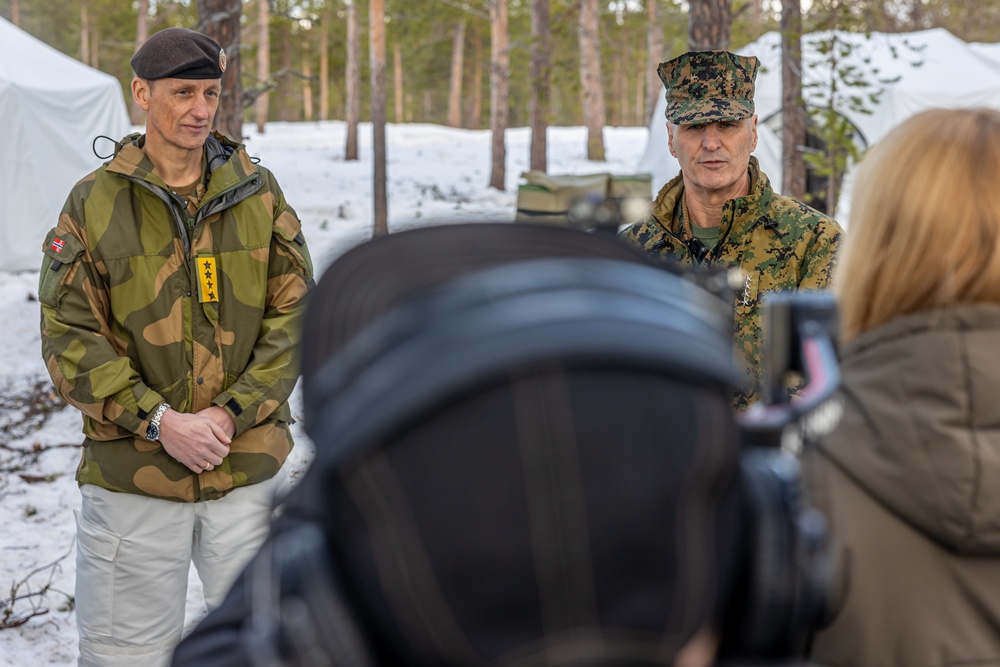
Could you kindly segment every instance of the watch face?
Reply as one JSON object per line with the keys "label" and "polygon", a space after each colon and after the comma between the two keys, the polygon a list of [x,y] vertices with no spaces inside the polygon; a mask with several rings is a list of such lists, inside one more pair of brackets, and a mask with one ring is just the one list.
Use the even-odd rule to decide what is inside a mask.
{"label": "watch face", "polygon": [[161,403],[153,412],[148,423],[146,432],[145,433],[145,439],[149,441],[157,441],[159,437],[159,423],[161,418],[170,406],[165,403]]}

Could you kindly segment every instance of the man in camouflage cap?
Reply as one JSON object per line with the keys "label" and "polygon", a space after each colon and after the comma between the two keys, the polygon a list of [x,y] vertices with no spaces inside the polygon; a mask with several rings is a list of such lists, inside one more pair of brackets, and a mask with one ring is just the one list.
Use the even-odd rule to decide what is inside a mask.
{"label": "man in camouflage cap", "polygon": [[56,225],[44,242],[39,289],[43,356],[58,393],[82,412],[85,441],[77,476],[83,498],[79,516],[76,603],[82,665],[154,667],[167,664],[183,629],[189,564],[196,564],[209,608],[216,605],[267,534],[272,496],[292,445],[288,399],[296,381],[299,323],[313,270],[299,220],[270,172],[252,161],[242,145],[212,130],[226,64],[225,52],[213,39],[188,29],[170,28],[153,35],[133,57],[132,97],[146,113],[146,133],[127,136],[118,143],[112,160],[80,181],[72,190]]}
{"label": "man in camouflage cap", "polygon": [[742,268],[742,285],[736,292],[734,331],[737,348],[747,362],[748,389],[736,396],[736,406],[743,409],[754,399],[761,380],[762,331],[760,309],[765,294],[772,291],[827,288],[842,233],[836,221],[799,202],[774,192],[752,153],[757,143],[757,118],[754,105],[754,85],[759,60],[723,51],[690,52],[659,65],[658,73],[666,89],[668,148],[681,165],[681,173],[662,188],[651,205],[650,215],[622,231],[621,237],[657,256],[689,265]]}

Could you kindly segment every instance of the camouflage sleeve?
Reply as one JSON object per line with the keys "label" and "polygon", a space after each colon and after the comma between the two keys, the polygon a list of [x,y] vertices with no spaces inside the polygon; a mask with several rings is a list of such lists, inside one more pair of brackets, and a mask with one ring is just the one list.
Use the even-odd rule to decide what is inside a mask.
{"label": "camouflage sleeve", "polygon": [[49,232],[43,246],[44,255],[39,278],[39,300],[41,304],[41,343],[43,358],[58,394],[86,415],[101,424],[112,422],[137,435],[144,434],[149,412],[164,400],[143,382],[137,370],[125,353],[124,342],[116,339],[109,326],[108,294],[84,243],[83,229],[74,216],[71,204],[67,202],[57,227]]}
{"label": "camouflage sleeve", "polygon": [[826,289],[830,287],[832,276],[843,235],[841,228],[835,221],[827,219],[819,224],[814,238],[807,248],[800,266],[799,289]]}
{"label": "camouflage sleeve", "polygon": [[693,264],[693,258],[687,246],[675,236],[667,231],[661,223],[651,215],[644,219],[630,225],[619,232],[618,236],[620,240],[646,252],[650,257],[660,260],[687,265]]}
{"label": "camouflage sleeve", "polygon": [[641,249],[650,250],[650,246],[655,242],[656,230],[651,219],[647,217],[632,224],[621,230],[618,235],[619,239],[636,247]]}
{"label": "camouflage sleeve", "polygon": [[269,253],[267,290],[263,320],[248,367],[228,389],[214,399],[213,403],[228,409],[235,421],[237,435],[258,424],[288,399],[298,378],[298,354],[301,335],[300,326],[305,307],[305,297],[314,283],[312,262],[297,214],[287,203],[273,176],[269,175],[269,184],[275,199],[272,240]]}

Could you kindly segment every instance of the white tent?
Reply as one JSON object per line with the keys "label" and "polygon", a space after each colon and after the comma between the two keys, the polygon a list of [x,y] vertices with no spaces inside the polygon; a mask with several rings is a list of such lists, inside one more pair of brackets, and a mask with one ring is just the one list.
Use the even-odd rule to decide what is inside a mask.
{"label": "white tent", "polygon": [[1000,67],[1000,43],[969,43],[969,47],[976,53],[984,58],[994,67]]}
{"label": "white tent", "polygon": [[[918,32],[893,34],[881,33],[862,34],[842,32],[823,32],[806,35],[803,40],[803,83],[818,85],[805,88],[806,101],[815,106],[822,106],[823,82],[830,80],[830,69],[818,47],[830,43],[832,37],[853,47],[843,63],[856,67],[868,81],[881,80],[875,87],[883,91],[876,104],[868,104],[869,114],[838,108],[860,131],[869,147],[902,121],[920,111],[931,107],[963,107],[984,106],[1000,108],[1000,69],[945,29],[933,29]],[[761,122],[781,110],[781,49],[779,32],[771,32],[736,52],[759,57],[762,65],[757,78],[755,99],[756,111]],[[638,170],[653,173],[654,192],[679,172],[679,167],[668,151],[664,116],[665,102],[662,96],[650,124],[649,139]],[[781,158],[781,137],[762,123],[758,125],[759,140],[755,154],[774,188],[780,192],[782,179]],[[846,217],[851,175],[847,174],[837,218]],[[861,85],[853,89],[855,94],[872,92]]]}
{"label": "white tent", "polygon": [[[67,196],[74,183],[101,164],[91,148],[96,136],[105,135],[118,140],[128,132],[130,126],[120,83],[117,79],[85,65],[59,52],[0,18],[0,141],[4,154],[0,162],[0,270],[11,271],[37,269],[41,262],[41,244],[48,229],[54,226]],[[114,149],[112,143],[102,140],[97,145],[98,152],[106,155]]]}

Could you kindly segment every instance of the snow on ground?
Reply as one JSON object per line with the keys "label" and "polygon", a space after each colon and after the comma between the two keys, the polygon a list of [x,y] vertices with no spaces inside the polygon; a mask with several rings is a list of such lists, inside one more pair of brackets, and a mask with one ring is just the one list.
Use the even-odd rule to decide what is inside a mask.
{"label": "snow on ground", "polygon": [[[75,584],[74,512],[81,500],[73,477],[79,454],[80,420],[74,409],[64,408],[16,439],[0,442],[0,599],[8,598],[15,583],[19,595],[36,593],[49,586],[45,595],[17,601],[14,613],[32,612],[31,602],[48,611],[19,626],[0,631],[0,666],[76,665],[76,633],[75,614],[66,606]],[[512,221],[519,174],[527,169],[530,132],[522,127],[507,132],[506,191],[500,192],[487,187],[490,174],[490,132],[451,129],[432,125],[390,125],[387,129],[389,231],[427,224],[467,221]],[[346,250],[370,237],[372,224],[371,125],[361,125],[359,133],[360,161],[344,162],[345,125],[341,122],[269,124],[261,136],[252,125],[246,125],[248,151],[274,172],[288,200],[299,214],[318,272]],[[0,320],[6,328],[0,355],[0,426],[22,419],[30,408],[13,404],[13,397],[28,395],[37,387],[48,393],[47,375],[41,359],[38,329],[37,273],[0,273]],[[644,149],[646,128],[606,128],[607,162],[597,163],[585,160],[586,133],[583,128],[550,128],[548,135],[549,173],[556,174],[611,172],[632,173]],[[298,445],[290,460],[294,481],[309,463],[310,447],[299,423],[295,428]],[[204,613],[200,585],[192,575],[187,610],[189,625]],[[293,414],[301,417],[301,400],[297,390],[292,398]]]}

